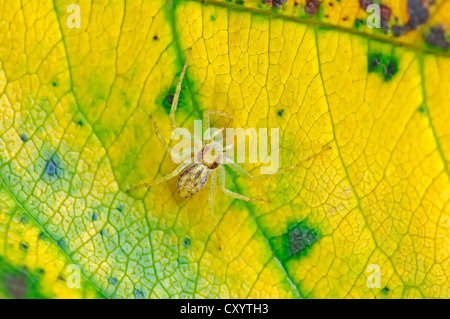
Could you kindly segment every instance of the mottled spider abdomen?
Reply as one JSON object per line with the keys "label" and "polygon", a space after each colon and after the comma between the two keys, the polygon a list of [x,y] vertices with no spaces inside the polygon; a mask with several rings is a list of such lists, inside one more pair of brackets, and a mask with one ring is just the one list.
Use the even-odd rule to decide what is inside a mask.
{"label": "mottled spider abdomen", "polygon": [[177,188],[179,193],[182,198],[187,198],[195,194],[201,190],[205,185],[207,181],[209,175],[209,171],[204,165],[199,163],[195,163],[187,167],[180,175],[177,182]]}

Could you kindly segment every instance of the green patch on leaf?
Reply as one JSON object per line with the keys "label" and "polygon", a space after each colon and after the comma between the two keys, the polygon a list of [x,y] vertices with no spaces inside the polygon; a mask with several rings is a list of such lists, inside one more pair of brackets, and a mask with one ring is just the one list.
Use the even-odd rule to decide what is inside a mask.
{"label": "green patch on leaf", "polygon": [[382,53],[369,53],[368,58],[368,71],[372,73],[375,72],[379,73],[383,77],[385,81],[392,79],[398,72],[398,61],[394,57],[381,54]]}
{"label": "green patch on leaf", "polygon": [[287,230],[283,235],[269,239],[278,258],[282,261],[285,261],[291,258],[300,257],[305,255],[309,249],[320,237],[318,233],[313,229],[309,228],[303,221],[296,224],[290,225]]}

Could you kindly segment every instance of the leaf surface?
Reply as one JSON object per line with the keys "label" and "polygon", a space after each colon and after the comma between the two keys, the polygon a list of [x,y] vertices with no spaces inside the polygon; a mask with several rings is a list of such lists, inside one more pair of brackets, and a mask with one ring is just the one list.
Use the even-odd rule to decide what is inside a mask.
{"label": "leaf surface", "polygon": [[[357,0],[321,2],[314,14],[308,1],[265,1],[248,0],[240,1],[79,1],[82,28],[68,29],[67,1],[0,1],[0,159],[0,297],[224,298],[380,298],[449,297],[450,253],[450,167],[450,112],[450,61],[445,31],[450,27],[450,2],[385,1],[391,13],[381,29],[369,29],[364,22],[368,15]],[[217,226],[223,240],[223,250],[219,251],[207,203],[208,187],[190,199],[182,199],[177,195],[176,180],[128,194],[127,188],[168,174],[176,167],[153,132],[148,116],[155,118],[165,139],[170,140],[169,103],[189,47],[192,52],[177,113],[177,125],[193,130],[193,121],[210,108],[234,115],[233,127],[280,128],[280,167],[292,166],[331,145],[331,152],[313,158],[295,171],[263,181],[249,181],[228,172],[227,187],[246,195],[271,199],[271,203],[245,203],[216,192],[215,207]],[[367,286],[368,265],[380,266],[381,287],[372,289]],[[80,288],[68,288],[73,264],[82,272]],[[261,163],[242,165],[257,176]]]}

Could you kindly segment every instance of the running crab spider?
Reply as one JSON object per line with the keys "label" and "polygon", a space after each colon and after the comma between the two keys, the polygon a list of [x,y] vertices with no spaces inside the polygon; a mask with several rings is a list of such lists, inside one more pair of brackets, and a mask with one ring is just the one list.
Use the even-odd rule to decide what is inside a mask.
{"label": "running crab spider", "polygon": [[[235,146],[231,145],[224,147],[215,140],[215,137],[225,129],[223,127],[207,137],[204,143],[195,136],[189,135],[194,142],[202,147],[193,155],[196,156],[197,162],[192,163],[191,160],[185,160],[169,174],[163,177],[138,185],[127,190],[129,192],[139,188],[150,187],[167,181],[178,176],[177,189],[180,196],[184,198],[188,198],[199,192],[207,183],[209,176],[211,176],[211,181],[208,199],[208,207],[213,219],[215,232],[218,242],[219,250],[222,249],[220,236],[218,231],[214,213],[213,203],[215,191],[218,184],[222,192],[231,197],[246,201],[257,201],[270,202],[262,198],[250,197],[228,190],[225,185],[225,178],[226,172],[224,166],[227,165],[239,175],[255,180],[259,180],[289,171],[296,168],[330,148],[330,147],[325,148],[320,152],[309,157],[298,164],[279,170],[274,174],[259,176],[254,176],[249,173],[231,159],[227,158],[225,154],[226,150]],[[190,49],[188,55],[177,85],[170,112],[170,119],[172,130],[176,129],[175,120],[175,114],[181,90],[182,83],[188,64],[190,53]],[[216,115],[230,119],[230,127],[233,119],[232,116],[220,111],[208,110],[204,113],[203,120],[203,132],[210,130],[210,115]],[[167,152],[172,153],[172,149],[166,142],[160,133],[157,124],[150,115],[150,118],[153,123],[155,133]]]}

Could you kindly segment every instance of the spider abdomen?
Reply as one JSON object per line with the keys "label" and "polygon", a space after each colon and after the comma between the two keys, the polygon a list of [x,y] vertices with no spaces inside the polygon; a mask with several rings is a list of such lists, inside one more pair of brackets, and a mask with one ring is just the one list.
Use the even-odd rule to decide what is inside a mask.
{"label": "spider abdomen", "polygon": [[190,197],[200,191],[205,185],[207,181],[209,175],[209,171],[207,167],[200,163],[196,163],[187,167],[180,175],[177,182],[177,188],[179,193],[181,197],[186,198]]}

